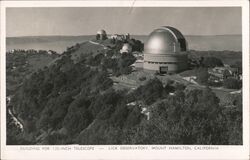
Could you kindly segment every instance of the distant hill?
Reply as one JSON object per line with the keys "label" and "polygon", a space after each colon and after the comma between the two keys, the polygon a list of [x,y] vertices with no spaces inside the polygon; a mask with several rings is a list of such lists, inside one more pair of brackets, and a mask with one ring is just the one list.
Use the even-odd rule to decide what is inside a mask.
{"label": "distant hill", "polygon": [[10,37],[6,38],[6,46],[7,50],[18,49],[26,49],[45,50],[53,50],[57,52],[61,53],[67,49],[67,47],[69,47],[74,45],[77,43],[81,43],[92,39],[96,36],[28,36],[26,37]]}
{"label": "distant hill", "polygon": [[[38,49],[45,50],[52,50],[56,51],[60,53],[64,51],[69,47],[76,44],[77,43],[82,43],[89,40],[95,39],[95,35],[84,35],[82,36],[43,36],[21,37],[8,37],[6,40],[6,46],[7,50],[16,49],[31,49],[40,50]],[[240,35],[224,35],[206,36],[189,35],[185,36],[188,43],[188,45],[189,49],[194,50],[206,51],[210,50],[221,51],[225,50],[238,51],[242,51],[242,36]],[[140,40],[144,43],[146,41],[147,37],[146,35],[133,35],[130,37]]]}
{"label": "distant hill", "polygon": [[87,40],[92,39],[96,36],[92,35],[85,35],[81,36],[32,36],[16,37],[7,37],[7,46],[8,44],[17,43],[33,43],[37,42],[41,43],[46,42],[63,41],[73,41],[71,40],[79,41],[83,41]]}

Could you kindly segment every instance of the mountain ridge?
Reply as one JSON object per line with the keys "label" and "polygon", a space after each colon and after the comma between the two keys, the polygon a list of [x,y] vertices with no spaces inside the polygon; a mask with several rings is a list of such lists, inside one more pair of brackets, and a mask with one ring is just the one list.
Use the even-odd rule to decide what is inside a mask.
{"label": "mountain ridge", "polygon": [[[17,49],[25,49],[46,50],[54,50],[58,52],[62,52],[66,50],[66,48],[74,45],[77,43],[81,43],[86,41],[95,39],[95,35],[82,35],[78,36],[40,36],[14,37],[7,37],[6,40],[6,47],[8,52],[8,50]],[[212,36],[212,35],[207,36],[199,35],[186,35],[185,37],[188,43],[189,49],[192,50],[207,51],[211,50],[220,51],[226,50],[237,51],[242,51],[242,36],[240,35],[216,35]],[[148,36],[144,35],[131,35],[131,38],[137,39],[143,42],[145,42]]]}
{"label": "mountain ridge", "polygon": [[[8,36],[5,38],[31,38],[46,37],[78,37],[91,36],[95,36],[95,34],[90,34],[88,35],[42,35],[26,36]],[[224,34],[208,35],[199,35],[187,34],[183,36],[242,36],[242,34]],[[145,34],[133,34],[130,36],[148,36],[147,34],[143,35]],[[110,35],[114,35],[112,34],[107,34]]]}

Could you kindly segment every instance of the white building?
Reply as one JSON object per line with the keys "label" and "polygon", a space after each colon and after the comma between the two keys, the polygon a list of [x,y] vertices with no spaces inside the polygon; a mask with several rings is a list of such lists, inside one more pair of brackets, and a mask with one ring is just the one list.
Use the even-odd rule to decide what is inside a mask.
{"label": "white building", "polygon": [[120,51],[120,53],[131,53],[132,52],[132,48],[130,44],[126,43],[125,43]]}

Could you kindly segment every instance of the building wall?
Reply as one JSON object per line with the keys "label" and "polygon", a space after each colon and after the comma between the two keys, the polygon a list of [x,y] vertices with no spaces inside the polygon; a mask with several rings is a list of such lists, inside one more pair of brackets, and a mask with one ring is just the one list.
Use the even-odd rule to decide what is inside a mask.
{"label": "building wall", "polygon": [[156,71],[160,71],[160,67],[168,67],[168,73],[174,73],[187,69],[188,65],[187,54],[175,53],[169,54],[144,54],[144,61],[143,68],[146,70]]}

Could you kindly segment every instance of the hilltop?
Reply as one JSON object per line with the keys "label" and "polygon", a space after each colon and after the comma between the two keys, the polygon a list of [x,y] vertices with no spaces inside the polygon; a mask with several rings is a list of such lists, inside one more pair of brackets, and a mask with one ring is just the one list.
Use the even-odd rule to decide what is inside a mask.
{"label": "hilltop", "polygon": [[[211,88],[207,87],[190,89],[184,84],[179,82],[175,79],[178,75],[169,75],[167,79],[160,75],[138,72],[134,72],[131,65],[136,61],[135,53],[141,54],[143,45],[140,41],[132,40],[128,41],[132,46],[132,53],[122,54],[119,51],[125,42],[121,41],[113,42],[109,40],[99,40],[94,41],[90,40],[89,41],[76,44],[66,49],[59,57],[46,61],[48,65],[31,73],[23,82],[20,88],[15,91],[10,103],[8,107],[12,109],[12,111],[22,123],[24,128],[24,132],[13,130],[10,126],[8,130],[7,144],[80,144],[84,145],[103,144],[181,144],[242,144],[241,130],[242,120],[242,96],[237,94],[233,98],[233,107],[227,107],[221,106],[220,101]],[[138,76],[136,80],[137,85],[122,87],[114,80]]]}

